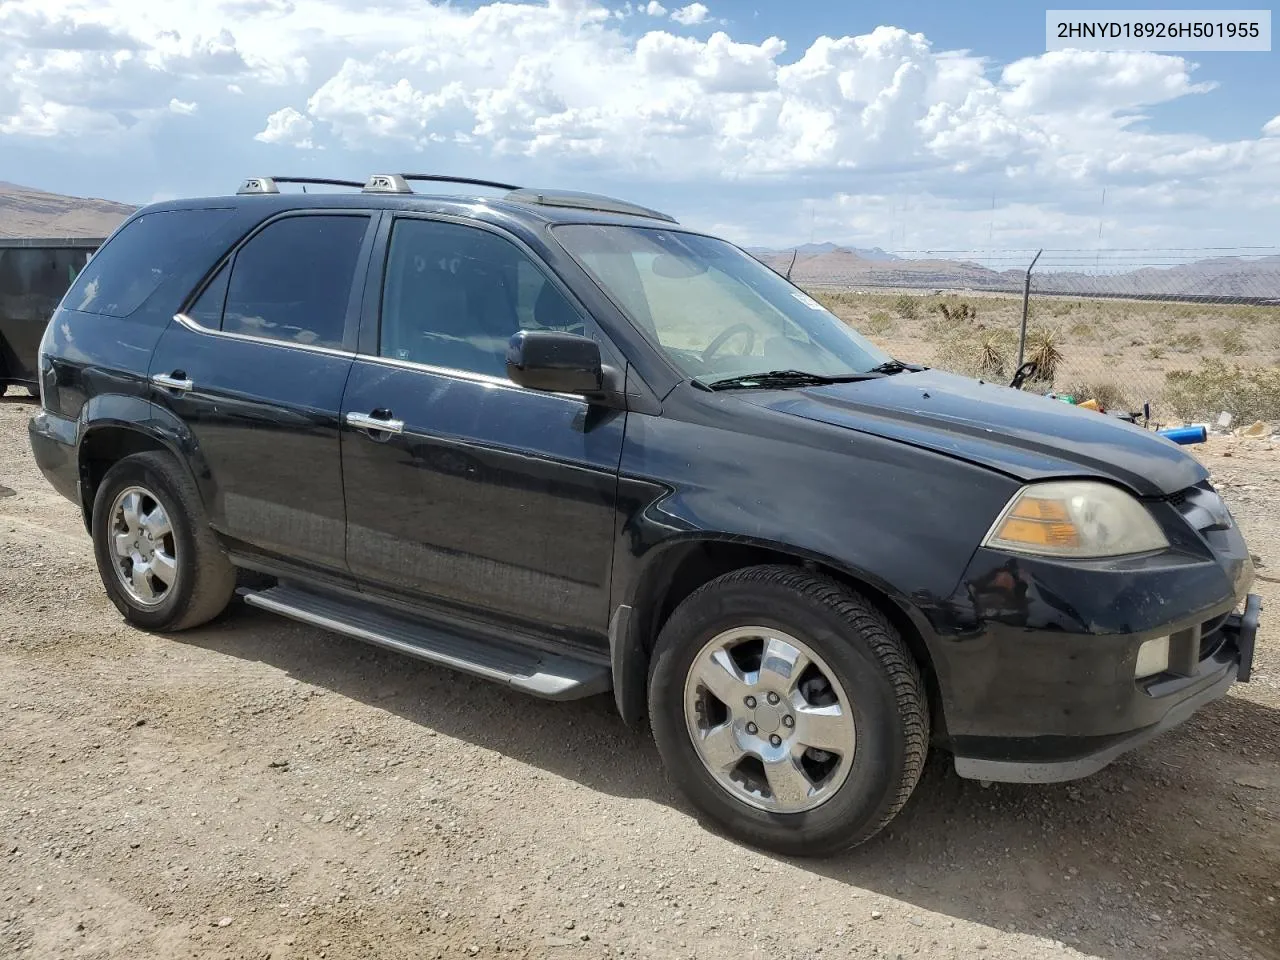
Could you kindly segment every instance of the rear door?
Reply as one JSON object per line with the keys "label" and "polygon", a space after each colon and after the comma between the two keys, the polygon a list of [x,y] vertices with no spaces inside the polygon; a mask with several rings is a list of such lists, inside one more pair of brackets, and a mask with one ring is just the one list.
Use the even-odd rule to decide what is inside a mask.
{"label": "rear door", "polygon": [[[558,637],[596,645],[605,643],[617,476],[626,414],[589,405],[581,398],[526,390],[505,378],[505,350],[510,336],[522,328],[596,333],[593,323],[540,261],[507,236],[474,226],[403,215],[393,220],[383,269],[372,269],[382,287],[369,290],[361,353],[353,367],[344,400],[343,467],[347,500],[349,566],[365,590],[530,629],[551,628]],[[603,343],[606,362],[617,362]]]}
{"label": "rear door", "polygon": [[352,364],[363,285],[376,217],[344,211],[288,214],[265,223],[226,259],[162,336],[150,363],[154,400],[181,418],[192,435],[200,469],[207,470],[215,493],[209,508],[213,525],[242,553],[287,560],[346,580],[344,502],[339,445],[339,416],[342,394]]}

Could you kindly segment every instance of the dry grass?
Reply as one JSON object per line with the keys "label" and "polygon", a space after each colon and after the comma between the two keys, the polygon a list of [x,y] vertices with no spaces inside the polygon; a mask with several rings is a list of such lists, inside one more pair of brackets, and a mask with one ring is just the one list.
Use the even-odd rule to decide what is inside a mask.
{"label": "dry grass", "polygon": [[1095,400],[1105,409],[1128,410],[1128,400],[1123,387],[1113,381],[1100,381],[1096,382],[1085,382],[1069,385],[1060,392],[1072,397],[1078,402],[1084,402],[1091,399]]}
{"label": "dry grass", "polygon": [[[1267,372],[1280,370],[1280,307],[1055,297],[1032,298],[1026,359],[1051,359],[1034,389],[1076,392],[1084,384],[1090,394],[1113,405],[1139,407],[1147,401],[1161,414],[1172,417],[1174,398],[1184,410],[1208,404],[1213,415],[1235,403],[1241,408],[1232,412],[1238,420],[1267,409]],[[821,289],[810,292],[830,309],[896,357],[995,380],[1011,374],[1017,359],[1017,336],[1021,318],[1021,296],[977,293],[868,292]],[[1222,377],[1240,379],[1239,389],[1218,389]],[[1204,380],[1189,380],[1203,367],[1212,371]],[[1047,346],[1046,356],[1036,357]]]}
{"label": "dry grass", "polygon": [[1176,414],[1186,419],[1206,419],[1222,411],[1231,411],[1240,422],[1280,419],[1280,368],[1262,369],[1246,369],[1215,359],[1208,361],[1197,371],[1181,370],[1168,372],[1166,394],[1168,403]]}

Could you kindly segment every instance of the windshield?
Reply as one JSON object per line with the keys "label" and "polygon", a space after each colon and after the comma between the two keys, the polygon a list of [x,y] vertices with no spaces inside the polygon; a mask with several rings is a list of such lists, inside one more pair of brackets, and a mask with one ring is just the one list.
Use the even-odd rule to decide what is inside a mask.
{"label": "windshield", "polygon": [[729,243],[709,237],[662,229],[578,224],[555,227],[555,236],[643,332],[687,375],[706,382],[750,373],[778,370],[799,371],[835,377],[866,372],[888,361],[889,357],[783,277]]}

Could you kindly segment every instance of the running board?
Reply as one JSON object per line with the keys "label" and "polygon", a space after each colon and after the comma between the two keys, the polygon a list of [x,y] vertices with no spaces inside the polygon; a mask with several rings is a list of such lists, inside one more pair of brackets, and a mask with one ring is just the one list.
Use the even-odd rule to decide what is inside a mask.
{"label": "running board", "polygon": [[520,691],[553,700],[577,699],[605,692],[612,688],[609,667],[534,649],[467,635],[375,608],[366,603],[318,593],[284,584],[261,591],[243,591],[245,603],[315,626],[483,678],[505,683]]}

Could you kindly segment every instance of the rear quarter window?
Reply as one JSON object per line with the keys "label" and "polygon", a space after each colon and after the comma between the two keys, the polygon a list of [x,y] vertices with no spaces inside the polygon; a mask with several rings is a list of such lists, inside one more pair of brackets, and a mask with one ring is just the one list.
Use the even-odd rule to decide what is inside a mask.
{"label": "rear quarter window", "polygon": [[128,317],[154,292],[178,264],[197,249],[233,216],[234,210],[224,208],[163,211],[141,215],[129,222],[92,257],[63,301],[67,308],[87,313],[116,317]]}

